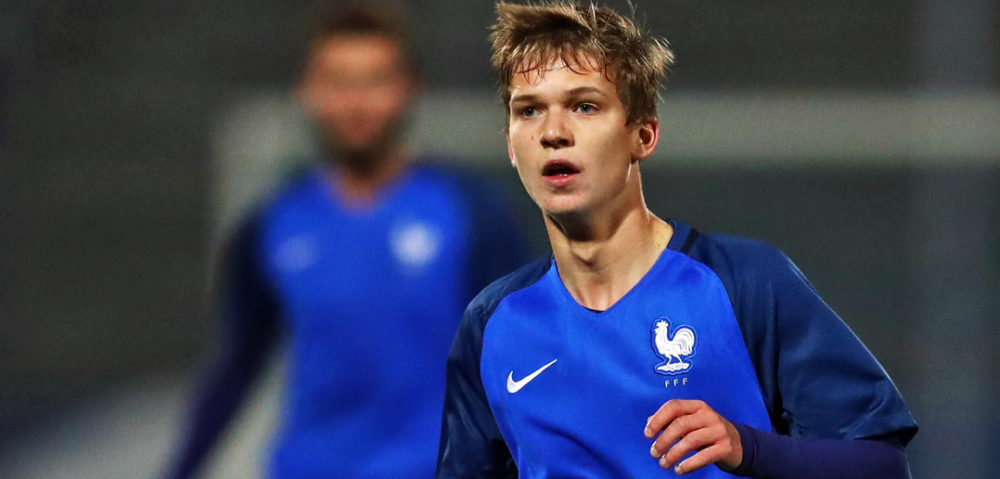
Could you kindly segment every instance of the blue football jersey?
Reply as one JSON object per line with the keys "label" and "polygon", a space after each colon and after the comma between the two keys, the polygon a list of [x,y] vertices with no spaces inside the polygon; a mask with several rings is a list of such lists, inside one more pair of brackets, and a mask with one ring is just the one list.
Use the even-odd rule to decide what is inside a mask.
{"label": "blue football jersey", "polygon": [[[897,434],[905,444],[916,427],[892,382],[864,346],[818,296],[794,265],[779,251],[765,243],[717,235],[700,235],[683,223],[672,221],[674,236],[653,267],[626,295],[606,311],[596,312],[580,306],[565,288],[553,260],[538,261],[491,285],[469,305],[451,352],[438,477],[607,478],[670,477],[648,453],[652,442],[642,434],[646,419],[669,399],[702,399],[730,421],[785,434],[838,438],[862,438]],[[707,467],[685,476],[703,478],[732,477],[715,467]]]}
{"label": "blue football jersey", "polygon": [[402,471],[430,470],[440,418],[428,412],[440,409],[444,378],[436,372],[443,364],[463,307],[470,214],[457,187],[424,170],[417,170],[404,177],[365,215],[339,205],[329,182],[317,171],[277,201],[264,219],[259,255],[279,299],[289,335],[290,364],[283,422],[272,467],[275,477],[312,477],[336,471],[343,477],[389,477]]}
{"label": "blue football jersey", "polygon": [[278,478],[428,478],[433,476],[440,430],[446,358],[465,305],[485,284],[515,269],[527,258],[525,243],[499,190],[452,169],[416,164],[378,192],[370,208],[343,204],[325,166],[316,167],[269,199],[241,228],[229,251],[220,308],[227,330],[193,415],[191,431],[173,477],[188,477],[211,447],[228,418],[232,416],[280,332],[288,339],[287,352],[290,356],[281,417],[268,476]]}
{"label": "blue football jersey", "polygon": [[[518,248],[513,230],[491,238],[476,237],[479,218],[505,224],[504,211],[480,209],[458,178],[433,168],[416,167],[388,186],[368,212],[345,207],[335,198],[330,182],[319,169],[277,200],[262,221],[258,255],[278,299],[289,335],[291,359],[282,429],[278,439],[272,469],[274,477],[339,477],[429,477],[432,473],[437,449],[447,353],[463,309],[479,279],[470,269],[473,254],[482,255],[478,242],[506,240],[507,244],[493,250],[491,256],[503,255],[502,248]],[[516,254],[509,254],[509,271]]]}

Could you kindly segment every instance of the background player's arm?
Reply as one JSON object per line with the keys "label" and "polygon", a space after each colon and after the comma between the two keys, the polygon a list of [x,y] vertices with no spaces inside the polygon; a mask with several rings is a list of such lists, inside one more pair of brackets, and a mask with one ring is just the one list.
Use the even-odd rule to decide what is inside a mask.
{"label": "background player's arm", "polygon": [[466,301],[470,300],[490,283],[502,277],[528,262],[534,253],[529,246],[522,228],[516,222],[509,201],[497,185],[477,177],[462,174],[459,178],[461,188],[470,208],[469,218],[471,231],[468,276]]}
{"label": "background player's arm", "polygon": [[220,313],[224,329],[218,351],[201,384],[190,411],[187,425],[166,477],[173,479],[181,479],[193,477],[217,442],[221,434],[244,400],[251,385],[261,372],[263,364],[276,343],[279,323],[276,304],[259,267],[256,251],[256,221],[250,220],[240,229],[227,251],[220,288]]}

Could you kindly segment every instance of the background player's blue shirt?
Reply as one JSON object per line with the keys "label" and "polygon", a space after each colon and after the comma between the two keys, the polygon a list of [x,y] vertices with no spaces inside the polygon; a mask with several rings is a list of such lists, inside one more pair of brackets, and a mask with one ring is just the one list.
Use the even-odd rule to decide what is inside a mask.
{"label": "background player's blue shirt", "polygon": [[454,172],[431,166],[414,166],[380,191],[370,210],[343,206],[328,175],[334,174],[320,166],[282,191],[245,225],[234,244],[223,312],[230,324],[226,342],[196,416],[186,461],[193,464],[213,441],[216,431],[232,412],[280,330],[287,333],[290,358],[280,432],[276,438],[269,476],[279,478],[346,477],[369,478],[432,477],[439,438],[447,352],[466,302],[490,280],[512,271],[526,257],[523,242],[499,193]]}
{"label": "background player's blue shirt", "polygon": [[274,477],[309,477],[336,472],[344,477],[390,477],[431,470],[435,455],[439,416],[445,380],[440,372],[464,306],[471,214],[458,186],[431,170],[415,169],[400,177],[368,212],[361,213],[341,207],[328,180],[317,171],[274,203],[261,225],[262,238],[258,255],[274,288],[290,333],[291,360],[282,430],[279,436],[272,469]]}
{"label": "background player's blue shirt", "polygon": [[[700,235],[682,223],[672,221],[675,231],[668,248],[638,284],[606,312],[594,312],[580,306],[565,289],[552,260],[536,262],[489,286],[469,305],[451,352],[438,477],[669,477],[648,454],[650,441],[641,434],[646,418],[669,398],[702,399],[731,421],[795,436],[854,439],[893,436],[904,445],[915,431],[915,425],[894,385],[865,347],[819,297],[794,265],[780,252],[764,243],[717,235]],[[710,467],[692,473],[690,477],[728,477],[721,469]]]}

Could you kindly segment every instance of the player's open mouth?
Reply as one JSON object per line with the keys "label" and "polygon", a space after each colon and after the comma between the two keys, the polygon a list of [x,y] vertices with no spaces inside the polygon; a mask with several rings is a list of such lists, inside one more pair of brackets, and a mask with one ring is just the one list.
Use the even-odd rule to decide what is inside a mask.
{"label": "player's open mouth", "polygon": [[543,168],[542,175],[548,179],[553,180],[564,178],[568,178],[580,172],[578,168],[568,161],[559,159],[548,161]]}

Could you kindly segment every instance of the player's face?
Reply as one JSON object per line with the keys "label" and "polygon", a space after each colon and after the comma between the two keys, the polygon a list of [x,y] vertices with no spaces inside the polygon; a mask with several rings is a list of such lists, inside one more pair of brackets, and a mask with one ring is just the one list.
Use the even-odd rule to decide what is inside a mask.
{"label": "player's face", "polygon": [[617,93],[617,88],[602,71],[577,67],[571,69],[559,60],[542,69],[514,76],[511,83],[510,116],[508,123],[508,148],[510,157],[528,193],[546,215],[555,216],[570,214],[611,213],[642,201],[637,162],[652,153],[658,135],[658,124],[654,118],[633,126],[626,126],[627,112]]}
{"label": "player's face", "polygon": [[307,113],[321,125],[328,146],[340,153],[368,155],[386,149],[395,140],[413,95],[414,85],[406,66],[399,45],[389,38],[376,36],[344,35],[331,37],[313,47],[308,58],[300,86],[299,95]]}

